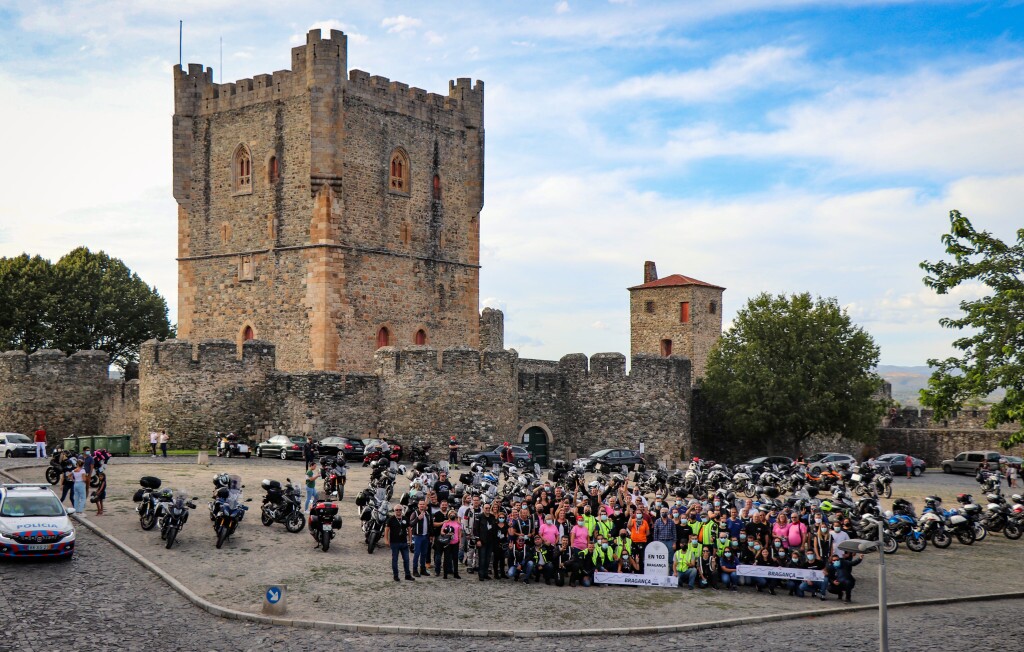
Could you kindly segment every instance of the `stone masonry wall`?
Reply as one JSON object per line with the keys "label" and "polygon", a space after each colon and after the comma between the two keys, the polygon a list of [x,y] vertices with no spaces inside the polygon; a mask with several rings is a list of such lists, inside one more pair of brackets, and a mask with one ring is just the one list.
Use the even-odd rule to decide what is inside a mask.
{"label": "stone masonry wall", "polygon": [[[692,285],[688,286],[669,286],[630,290],[631,354],[661,355],[661,340],[666,339],[672,340],[672,353],[689,358],[692,363],[692,383],[704,376],[708,355],[720,336],[722,327],[722,302],[723,292],[719,289]],[[681,323],[681,305],[684,301],[690,303],[689,323]],[[648,305],[652,306],[653,312],[647,312]],[[714,303],[714,313],[710,310]]]}
{"label": "stone masonry wall", "polygon": [[121,392],[121,382],[108,380],[109,357],[103,351],[81,351],[69,356],[57,350],[41,350],[29,355],[19,351],[0,352],[0,431],[17,432],[31,436],[41,424],[47,432],[50,446],[73,434],[84,435],[117,434],[106,431],[107,412]]}
{"label": "stone masonry wall", "polygon": [[690,434],[690,411],[691,389],[689,360],[675,355],[667,358],[648,355],[633,355],[631,372],[626,374],[624,355],[617,353],[599,353],[588,358],[582,354],[566,355],[559,361],[557,372],[544,369],[537,361],[530,361],[528,370],[519,375],[519,392],[520,429],[532,421],[547,425],[554,439],[549,444],[549,455],[567,457],[569,453],[584,454],[608,447],[636,447],[642,439],[650,459],[678,460],[692,449]]}
{"label": "stone masonry wall", "polygon": [[406,348],[385,347],[377,351],[375,358],[381,389],[380,419],[379,430],[383,435],[395,437],[407,446],[419,440],[432,443],[432,457],[445,457],[448,437],[455,434],[464,446],[474,446],[482,442],[512,440],[517,431],[517,354],[513,351],[481,351],[465,348],[446,349],[439,355],[435,348],[414,346]]}

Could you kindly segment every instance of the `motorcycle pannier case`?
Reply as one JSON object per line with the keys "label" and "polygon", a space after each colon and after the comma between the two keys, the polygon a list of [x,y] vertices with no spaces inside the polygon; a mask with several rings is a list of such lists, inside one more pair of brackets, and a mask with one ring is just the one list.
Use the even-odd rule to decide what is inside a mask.
{"label": "motorcycle pannier case", "polygon": [[372,516],[372,509],[369,507],[364,507],[360,515],[360,521],[367,521],[371,520]]}
{"label": "motorcycle pannier case", "polygon": [[322,517],[332,517],[338,513],[338,508],[334,503],[327,502],[323,503],[316,503],[310,511],[310,514]]}
{"label": "motorcycle pannier case", "polygon": [[280,482],[275,480],[264,479],[261,483],[261,487],[266,491],[280,491],[282,486]]}
{"label": "motorcycle pannier case", "polygon": [[151,476],[143,476],[140,480],[140,484],[143,488],[150,489],[158,489],[161,485],[161,481],[159,478]]}

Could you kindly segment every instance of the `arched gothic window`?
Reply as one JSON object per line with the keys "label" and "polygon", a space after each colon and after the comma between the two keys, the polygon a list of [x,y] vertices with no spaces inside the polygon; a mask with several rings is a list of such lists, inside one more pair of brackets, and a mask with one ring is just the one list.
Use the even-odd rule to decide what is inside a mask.
{"label": "arched gothic window", "polygon": [[387,327],[381,327],[377,334],[377,348],[389,346],[390,342],[390,333]]}
{"label": "arched gothic window", "polygon": [[251,192],[252,188],[251,161],[251,156],[249,150],[244,144],[240,144],[236,149],[233,158],[232,171],[233,169],[233,188],[235,192]]}
{"label": "arched gothic window", "polygon": [[425,345],[427,337],[425,332],[422,328],[416,331],[414,338],[414,344],[419,345]]}
{"label": "arched gothic window", "polygon": [[389,180],[389,190],[404,194],[409,194],[410,190],[410,168],[408,156],[402,149],[397,149],[392,152],[390,159]]}
{"label": "arched gothic window", "polygon": [[247,325],[244,329],[243,334],[243,341],[253,340],[255,336],[252,327]]}

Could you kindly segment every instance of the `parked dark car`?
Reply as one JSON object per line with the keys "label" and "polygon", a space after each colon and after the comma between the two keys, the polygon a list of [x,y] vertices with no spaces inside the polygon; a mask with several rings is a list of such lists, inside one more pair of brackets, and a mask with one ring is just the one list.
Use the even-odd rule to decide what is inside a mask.
{"label": "parked dark car", "polygon": [[[500,445],[491,450],[469,453],[463,455],[462,462],[468,465],[474,463],[478,463],[486,465],[501,464],[501,453],[504,447]],[[533,464],[533,454],[520,446],[515,445],[511,446],[516,466],[524,468]]]}
{"label": "parked dark car", "polygon": [[776,466],[780,467],[787,466],[792,466],[793,462],[791,458],[784,456],[764,456],[752,458],[741,464],[749,466],[752,473],[761,473],[767,467]]}
{"label": "parked dark car", "polygon": [[256,449],[256,453],[257,457],[272,457],[276,456],[282,459],[303,459],[303,447],[307,438],[300,436],[294,436],[278,435],[272,437],[267,441],[260,443]]}
{"label": "parked dark car", "polygon": [[622,465],[626,465],[629,470],[635,470],[638,465],[646,463],[638,450],[622,448],[600,450],[587,456],[579,458],[573,461],[573,466],[592,473],[598,461],[608,465],[617,471]]}
{"label": "parked dark car", "polygon": [[[906,454],[898,453],[880,455],[874,459],[876,466],[881,467],[888,466],[893,475],[906,476]],[[926,462],[922,459],[911,456],[912,464],[912,475],[916,477],[921,475],[926,469]]]}
{"label": "parked dark car", "polygon": [[343,455],[346,460],[353,460],[362,462],[364,454],[364,445],[362,440],[354,438],[335,436],[329,436],[317,442],[319,456],[334,456]]}

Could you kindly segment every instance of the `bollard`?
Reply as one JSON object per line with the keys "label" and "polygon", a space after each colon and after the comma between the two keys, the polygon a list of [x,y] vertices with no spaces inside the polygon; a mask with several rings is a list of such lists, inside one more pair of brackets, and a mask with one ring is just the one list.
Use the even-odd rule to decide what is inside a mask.
{"label": "bollard", "polygon": [[266,585],[262,607],[262,613],[270,615],[284,615],[286,611],[286,592],[287,586],[282,584]]}
{"label": "bollard", "polygon": [[209,466],[210,464],[208,451],[204,450],[199,450],[197,458],[197,465]]}

